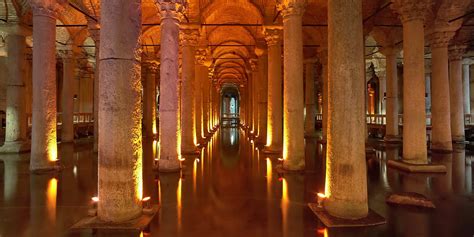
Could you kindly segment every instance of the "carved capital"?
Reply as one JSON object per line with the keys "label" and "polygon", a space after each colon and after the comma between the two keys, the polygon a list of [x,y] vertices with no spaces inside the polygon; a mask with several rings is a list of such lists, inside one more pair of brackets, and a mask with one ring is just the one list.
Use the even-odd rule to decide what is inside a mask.
{"label": "carved capital", "polygon": [[280,45],[281,44],[282,34],[282,27],[280,26],[265,26],[263,32],[265,36],[265,40],[266,40],[268,46]]}
{"label": "carved capital", "polygon": [[380,49],[380,53],[381,53],[387,57],[390,56],[398,55],[400,52],[400,47],[396,46],[386,46],[388,47],[383,47]]}
{"label": "carved capital", "polygon": [[66,0],[29,0],[29,3],[31,7],[34,16],[44,16],[56,19],[61,12],[64,11],[66,5],[68,1]]}
{"label": "carved capital", "polygon": [[258,60],[256,59],[250,59],[249,64],[252,71],[252,72],[256,72],[258,68],[257,64],[258,62]]}
{"label": "carved capital", "polygon": [[158,62],[154,61],[145,61],[147,62],[142,62],[142,67],[146,69],[148,73],[150,73],[154,74],[158,73],[160,67]]}
{"label": "carved capital", "polygon": [[443,31],[441,32],[435,32],[431,34],[430,34],[428,39],[430,43],[431,48],[438,48],[447,47],[449,44],[450,40],[454,37],[455,33],[456,32],[450,31]]}
{"label": "carved capital", "polygon": [[206,64],[209,62],[208,58],[208,51],[204,48],[200,48],[195,51],[195,60],[196,64],[207,66],[210,66]]}
{"label": "carved capital", "polygon": [[393,0],[393,5],[392,3],[391,8],[397,12],[400,16],[400,18],[403,23],[415,20],[419,20],[424,21],[427,14],[427,9],[430,9],[432,4],[430,0]]}
{"label": "carved capital", "polygon": [[159,9],[162,21],[164,19],[174,19],[178,21],[180,21],[183,19],[184,15],[183,15],[186,9],[187,5],[187,1],[185,0],[155,0],[155,2]]}
{"label": "carved capital", "polygon": [[277,8],[281,13],[282,17],[285,18],[296,15],[297,16],[303,16],[306,5],[306,1],[304,0],[277,0]]}
{"label": "carved capital", "polygon": [[199,30],[197,29],[181,29],[180,32],[179,36],[180,38],[180,42],[181,42],[183,46],[190,46],[194,47],[197,46],[199,37]]}
{"label": "carved capital", "polygon": [[449,60],[452,61],[457,61],[462,60],[462,58],[466,51],[467,47],[466,45],[454,45],[450,47],[449,48]]}
{"label": "carved capital", "polygon": [[58,50],[59,57],[60,56],[63,60],[64,61],[69,61],[74,59],[76,55],[76,54],[73,50],[67,49],[60,49],[62,50]]}

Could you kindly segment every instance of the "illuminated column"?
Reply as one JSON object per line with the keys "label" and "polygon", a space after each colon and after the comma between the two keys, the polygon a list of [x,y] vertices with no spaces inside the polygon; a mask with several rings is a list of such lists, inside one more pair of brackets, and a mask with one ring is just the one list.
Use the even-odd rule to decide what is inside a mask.
{"label": "illuminated column", "polygon": [[101,221],[112,222],[124,222],[140,216],[142,212],[142,125],[141,92],[142,88],[141,81],[141,46],[140,42],[141,30],[141,0],[122,0],[120,1],[103,1],[101,4],[100,67],[99,131],[101,135],[98,146],[99,150],[98,159],[98,217]]}
{"label": "illuminated column", "polygon": [[204,123],[204,116],[203,112],[204,96],[202,88],[205,80],[207,80],[207,68],[204,64],[206,57],[206,53],[205,49],[197,49],[195,53],[195,75],[194,92],[195,94],[194,99],[195,121],[196,129],[195,134],[197,143],[201,143],[202,140],[205,135],[203,129],[205,128]]}
{"label": "illuminated column", "polygon": [[399,131],[398,116],[398,85],[397,64],[396,59],[398,54],[398,50],[392,47],[386,47],[381,51],[386,57],[386,134],[384,138],[386,142],[395,142],[400,141]]}
{"label": "illuminated column", "polygon": [[305,136],[310,137],[315,137],[315,125],[316,109],[315,86],[315,75],[314,73],[316,60],[310,59],[305,62],[305,83],[305,106],[306,110],[305,117]]}
{"label": "illuminated column", "polygon": [[324,48],[319,51],[320,60],[322,67],[322,72],[321,72],[323,84],[322,97],[323,102],[321,103],[323,104],[322,115],[323,116],[322,121],[322,140],[326,142],[327,136],[328,112],[328,55],[327,48]]}
{"label": "illuminated column", "polygon": [[431,91],[431,76],[432,72],[431,65],[431,59],[425,61],[425,88],[426,98],[425,103],[426,109],[425,107],[426,114],[431,114],[432,94]]}
{"label": "illuminated column", "polygon": [[8,74],[8,78],[6,81],[6,120],[5,143],[0,149],[0,153],[14,153],[28,151],[30,150],[30,145],[27,138],[26,96],[25,86],[27,61],[26,56],[26,44],[25,37],[29,32],[23,27],[19,25],[15,25],[7,28],[9,34],[6,36],[7,52],[6,63]]}
{"label": "illuminated column", "polygon": [[471,114],[470,103],[470,68],[471,60],[463,60],[462,68],[463,84],[463,100],[464,114]]}
{"label": "illuminated column", "polygon": [[268,47],[268,87],[267,110],[267,150],[273,152],[280,152],[282,148],[282,81],[282,61],[281,38],[282,26],[267,26],[264,32]]}
{"label": "illuminated column", "polygon": [[430,43],[432,55],[432,67],[431,92],[433,96],[431,97],[432,103],[431,111],[432,131],[432,150],[443,151],[452,151],[452,145],[451,131],[450,110],[449,78],[448,65],[448,46],[450,39],[454,36],[455,32],[446,32],[436,32],[430,35]]}
{"label": "illuminated column", "polygon": [[74,112],[74,84],[76,63],[75,52],[72,50],[66,50],[61,52],[63,63],[63,72],[62,95],[62,114],[61,137],[61,142],[74,142],[74,124],[73,120]]}
{"label": "illuminated column", "polygon": [[203,103],[202,107],[203,127],[203,137],[206,138],[209,136],[209,116],[210,118],[209,111],[209,89],[210,81],[209,68],[206,67],[206,70],[202,69],[203,70],[202,87]]}
{"label": "illuminated column", "polygon": [[100,58],[99,60],[100,50],[100,27],[98,23],[89,19],[88,23],[88,27],[91,37],[94,41],[95,45],[95,61],[96,61],[95,65],[93,91],[93,106],[94,128],[94,140],[93,151],[98,153],[98,141],[99,133],[98,118],[99,118],[98,114],[99,108],[98,109],[99,101],[99,64]]}
{"label": "illuminated column", "polygon": [[363,36],[362,13],[362,1],[329,0],[328,7],[328,75],[329,81],[328,96],[329,100],[328,109],[327,159],[326,166],[326,186],[325,191],[327,196],[324,207],[330,215],[347,219],[359,219],[367,216],[368,212],[367,185],[365,154],[365,82]]}
{"label": "illuminated column", "polygon": [[56,96],[56,20],[58,12],[64,8],[54,0],[52,1],[40,1],[30,2],[33,13],[33,38],[35,42],[33,49],[33,90],[31,150],[30,166],[30,170],[35,171],[56,169],[57,153],[57,132],[56,115],[57,115]]}
{"label": "illuminated column", "polygon": [[159,6],[161,14],[161,37],[160,92],[160,101],[159,114],[160,112],[159,135],[160,150],[158,166],[160,171],[176,171],[181,169],[180,160],[181,147],[179,105],[178,77],[179,61],[178,57],[179,29],[180,18],[184,9],[184,2],[180,0],[174,0],[167,2],[160,0],[155,0]]}
{"label": "illuminated column", "polygon": [[180,41],[182,44],[182,73],[181,96],[181,150],[182,154],[195,154],[199,152],[196,147],[197,141],[195,134],[196,129],[195,122],[195,117],[196,115],[194,107],[195,93],[194,87],[195,81],[195,48],[197,44],[199,33],[197,26],[186,25],[181,30],[180,37]]}
{"label": "illuminated column", "polygon": [[252,125],[251,132],[252,130],[254,136],[258,136],[258,79],[259,81],[258,74],[258,67],[257,60],[253,58],[250,62],[251,70],[252,70],[251,77],[251,82],[252,86],[251,97],[252,102],[251,106],[252,110]]}
{"label": "illuminated column", "polygon": [[303,44],[302,17],[304,10],[305,4],[303,0],[296,0],[289,3],[287,2],[277,5],[283,17],[284,49],[284,70],[283,115],[283,133],[284,137],[283,144],[283,168],[289,170],[303,170],[305,165],[304,156],[304,128],[303,73]]}
{"label": "illuminated column", "polygon": [[143,107],[144,112],[143,113],[143,123],[145,136],[149,139],[154,139],[157,133],[156,125],[156,73],[158,73],[158,64],[154,62],[142,63],[142,71],[145,71],[145,79],[143,101],[144,106]]}
{"label": "illuminated column", "polygon": [[267,109],[268,79],[268,56],[266,51],[261,49],[257,49],[256,54],[258,57],[258,75],[259,77],[257,81],[258,85],[258,95],[257,93],[258,101],[258,142],[262,144],[266,144],[267,128]]}
{"label": "illuminated column", "polygon": [[424,62],[424,24],[425,12],[428,7],[430,0],[417,1],[413,0],[395,0],[391,6],[399,13],[403,26],[403,54],[404,58],[403,85],[403,161],[409,163],[427,163],[426,128],[425,93]]}
{"label": "illuminated column", "polygon": [[463,82],[462,71],[463,73],[462,58],[464,53],[466,49],[466,46],[454,46],[450,47],[449,64],[449,88],[450,88],[451,126],[452,141],[458,143],[464,143],[465,139],[464,112]]}

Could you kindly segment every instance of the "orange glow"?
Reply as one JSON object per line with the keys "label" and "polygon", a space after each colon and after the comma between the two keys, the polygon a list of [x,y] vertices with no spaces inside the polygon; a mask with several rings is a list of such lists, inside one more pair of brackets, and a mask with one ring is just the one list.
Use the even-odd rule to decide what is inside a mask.
{"label": "orange glow", "polygon": [[181,221],[182,201],[182,178],[180,178],[178,182],[178,185],[176,193],[177,199],[177,217],[178,229],[182,229],[181,228],[182,219]]}
{"label": "orange glow", "polygon": [[142,200],[142,202],[146,202],[150,200],[151,199],[148,195],[146,198],[145,196]]}
{"label": "orange glow", "polygon": [[153,142],[153,158],[154,156],[155,160],[159,160],[155,157],[157,157],[157,143],[158,143],[155,139]]}
{"label": "orange glow", "polygon": [[57,146],[56,142],[55,144],[51,143],[48,147],[49,153],[50,151],[49,155],[49,159],[51,162],[55,162],[58,161]]}
{"label": "orange glow", "polygon": [[56,217],[57,194],[57,190],[58,180],[55,178],[53,178],[49,180],[47,190],[47,208],[50,220],[53,221],[55,221]]}
{"label": "orange glow", "polygon": [[196,194],[196,190],[197,178],[197,168],[199,161],[200,160],[196,158],[194,162],[193,163],[193,194]]}
{"label": "orange glow", "polygon": [[317,229],[317,234],[319,235],[323,235],[325,237],[329,236],[328,235],[328,233],[327,228],[323,228],[321,229]]}
{"label": "orange glow", "polygon": [[282,195],[281,202],[282,220],[283,230],[284,236],[288,236],[288,216],[289,202],[288,189],[287,182],[283,177],[282,179]]}
{"label": "orange glow", "polygon": [[180,157],[179,160],[181,161],[185,161],[185,158]]}
{"label": "orange glow", "polygon": [[268,158],[266,158],[266,170],[267,188],[267,197],[270,201],[271,197],[271,192],[272,174],[272,164],[270,159]]}
{"label": "orange glow", "polygon": [[90,199],[94,202],[98,202],[99,200],[99,198],[97,197],[93,197]]}
{"label": "orange glow", "polygon": [[322,193],[317,193],[318,198],[326,198],[326,195]]}

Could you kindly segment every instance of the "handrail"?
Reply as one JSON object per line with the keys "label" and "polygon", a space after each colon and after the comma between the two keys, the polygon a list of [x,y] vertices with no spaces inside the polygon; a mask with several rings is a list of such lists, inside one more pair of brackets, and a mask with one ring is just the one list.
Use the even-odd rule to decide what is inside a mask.
{"label": "handrail", "polygon": [[[367,114],[366,117],[366,123],[370,125],[386,125],[386,115],[384,114]],[[473,115],[467,114],[465,117],[465,124],[468,125],[474,125],[474,113]],[[426,124],[427,126],[431,126],[431,114],[427,114],[426,117]],[[401,127],[403,124],[403,114],[399,114],[398,117],[398,123]],[[323,114],[316,114],[316,118],[315,116],[316,121],[321,122],[323,119]]]}
{"label": "handrail", "polygon": [[[73,123],[76,124],[80,124],[93,123],[94,121],[93,113],[74,113],[73,116]],[[30,113],[28,114],[27,115],[27,123],[28,127],[31,127],[32,125],[32,114]],[[57,113],[57,126],[62,125],[62,113]]]}

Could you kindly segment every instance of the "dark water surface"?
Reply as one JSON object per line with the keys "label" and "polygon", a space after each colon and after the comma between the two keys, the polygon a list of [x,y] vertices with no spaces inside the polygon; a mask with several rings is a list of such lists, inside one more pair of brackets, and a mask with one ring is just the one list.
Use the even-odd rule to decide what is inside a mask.
{"label": "dark water surface", "polygon": [[[158,174],[152,171],[153,156],[153,142],[144,142],[144,195],[152,198],[153,202],[162,204],[162,208],[151,224],[149,233],[89,231],[70,231],[69,227],[87,215],[90,199],[97,194],[97,155],[93,153],[91,143],[59,146],[59,156],[64,169],[58,174],[30,175],[28,167],[29,154],[13,155],[0,155],[0,237],[21,236],[199,236],[247,237],[259,236],[284,237],[313,236],[421,236],[463,236],[474,237],[474,203],[471,155],[463,150],[457,150],[451,154],[431,154],[432,162],[445,164],[448,174],[434,175],[405,174],[389,168],[384,164],[387,159],[395,159],[401,151],[399,147],[382,147],[382,143],[373,143],[376,152],[367,156],[368,166],[369,206],[387,219],[387,224],[375,227],[342,229],[326,229],[307,207],[307,202],[315,202],[316,193],[324,190],[324,162],[322,147],[313,140],[306,140],[306,157],[307,171],[303,174],[280,174],[274,169],[278,162],[278,156],[268,156],[258,151],[238,129],[227,128],[219,130],[199,157],[185,157],[184,168],[180,173]],[[433,200],[437,207],[436,211],[388,206],[385,202],[387,193],[404,191],[421,193]]]}

